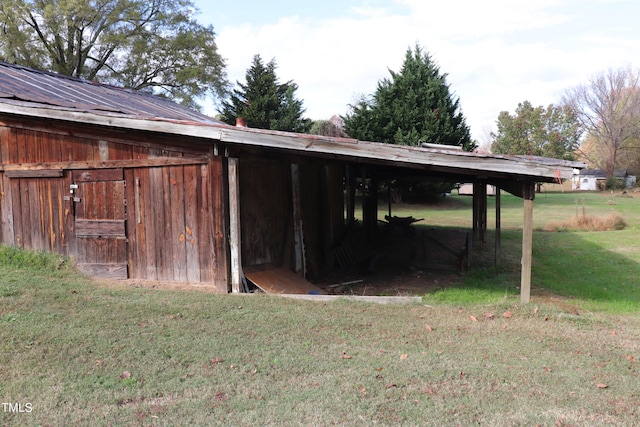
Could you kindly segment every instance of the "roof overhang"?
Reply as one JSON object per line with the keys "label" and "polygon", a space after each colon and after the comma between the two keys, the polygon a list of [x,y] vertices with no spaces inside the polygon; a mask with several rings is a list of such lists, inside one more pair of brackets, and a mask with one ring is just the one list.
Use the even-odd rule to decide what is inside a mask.
{"label": "roof overhang", "polygon": [[538,157],[472,153],[444,148],[403,146],[350,139],[318,136],[231,126],[217,123],[207,123],[151,118],[143,119],[111,114],[97,114],[92,112],[70,111],[57,108],[37,107],[0,102],[0,114],[32,117],[123,129],[192,137],[230,146],[269,150],[304,156],[329,158],[349,162],[382,166],[390,170],[401,170],[419,175],[436,175],[458,180],[466,178],[473,180],[480,179],[498,183],[513,182],[552,182],[573,177],[574,169],[581,169],[586,166],[581,163]]}

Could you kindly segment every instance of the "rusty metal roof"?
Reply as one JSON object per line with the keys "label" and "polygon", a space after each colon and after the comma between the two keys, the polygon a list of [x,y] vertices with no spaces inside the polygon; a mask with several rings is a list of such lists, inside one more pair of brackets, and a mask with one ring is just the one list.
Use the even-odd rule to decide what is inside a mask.
{"label": "rusty metal roof", "polygon": [[0,62],[0,113],[38,117],[135,130],[141,130],[199,138],[215,142],[219,141],[237,147],[251,147],[302,154],[306,156],[325,157],[361,163],[367,163],[425,172],[433,171],[442,174],[494,178],[507,181],[520,180],[552,182],[560,178],[571,178],[575,168],[581,169],[586,166],[582,163],[528,156],[510,156],[487,153],[471,153],[439,146],[411,147],[356,140],[231,126],[163,98],[131,90],[96,83]]}
{"label": "rusty metal roof", "polygon": [[219,122],[205,115],[164,98],[141,92],[29,68],[0,61],[0,102],[43,108],[47,108],[80,112],[90,112],[96,114],[144,119],[164,119],[193,122],[205,124],[214,124]]}

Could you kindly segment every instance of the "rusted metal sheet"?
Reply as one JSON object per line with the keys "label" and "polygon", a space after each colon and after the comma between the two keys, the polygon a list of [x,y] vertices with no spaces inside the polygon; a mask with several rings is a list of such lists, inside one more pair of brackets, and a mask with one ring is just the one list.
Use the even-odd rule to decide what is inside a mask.
{"label": "rusted metal sheet", "polygon": [[268,267],[264,268],[248,269],[245,273],[246,278],[248,279],[261,289],[267,293],[280,294],[308,294],[315,295],[326,294],[323,290],[316,286],[289,270],[282,268],[273,268]]}
{"label": "rusted metal sheet", "polygon": [[99,114],[130,116],[149,119],[159,117],[176,120],[191,121],[207,123],[216,123],[212,118],[163,98],[122,88],[70,77],[44,71],[36,70],[17,65],[0,62],[0,98],[9,103],[25,103],[38,105],[43,108],[56,108],[68,110],[92,112]]}

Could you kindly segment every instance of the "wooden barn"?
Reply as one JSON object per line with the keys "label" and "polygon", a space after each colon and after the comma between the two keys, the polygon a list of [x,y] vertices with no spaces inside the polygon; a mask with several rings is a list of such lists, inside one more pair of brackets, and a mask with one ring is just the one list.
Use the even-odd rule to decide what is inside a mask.
{"label": "wooden barn", "polygon": [[486,184],[491,184],[525,199],[523,243],[523,284],[530,280],[531,219],[535,184],[571,177],[575,164],[549,159],[483,155],[436,147],[408,147],[229,126],[155,96],[12,65],[0,62],[0,243],[25,248],[57,252],[73,258],[79,269],[94,277],[184,282],[210,287],[220,292],[242,291],[244,273],[264,264],[310,278],[335,267],[335,250],[354,216],[356,184],[364,189],[362,224],[371,236],[377,227],[377,183],[409,175],[475,183],[473,228],[480,240],[486,230]]}

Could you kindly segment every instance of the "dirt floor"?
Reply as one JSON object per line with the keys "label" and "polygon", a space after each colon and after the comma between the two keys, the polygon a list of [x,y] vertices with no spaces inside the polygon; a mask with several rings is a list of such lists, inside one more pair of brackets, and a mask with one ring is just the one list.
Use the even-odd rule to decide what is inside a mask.
{"label": "dirt floor", "polygon": [[[417,232],[413,229],[396,229],[388,231],[374,248],[370,249],[370,255],[358,263],[342,266],[329,274],[324,274],[320,277],[309,277],[309,281],[330,295],[383,296],[421,296],[434,290],[447,287],[461,280],[464,273],[461,262],[466,260],[465,248],[467,236],[467,231],[449,231],[444,234],[437,232]],[[101,285],[113,287],[127,287],[215,292],[210,286],[187,283],[133,279],[121,280],[102,280],[95,280]],[[250,284],[250,292],[261,292],[261,290]]]}
{"label": "dirt floor", "polygon": [[[461,273],[446,271],[428,271],[416,269],[409,271],[379,271],[372,273],[359,269],[354,268],[339,271],[322,279],[311,281],[330,295],[397,296],[421,296],[433,290],[444,288],[461,280]],[[188,283],[134,279],[120,280],[93,279],[100,286],[115,288],[125,288],[129,287],[138,288],[177,290],[186,291],[198,291],[216,293],[210,286]],[[251,290],[255,292],[260,292],[259,288]]]}
{"label": "dirt floor", "polygon": [[461,273],[447,271],[423,270],[415,268],[406,271],[393,271],[387,270],[370,273],[360,269],[342,270],[315,283],[324,290],[329,294],[338,295],[417,296],[421,296],[433,290],[444,288],[461,280]]}

